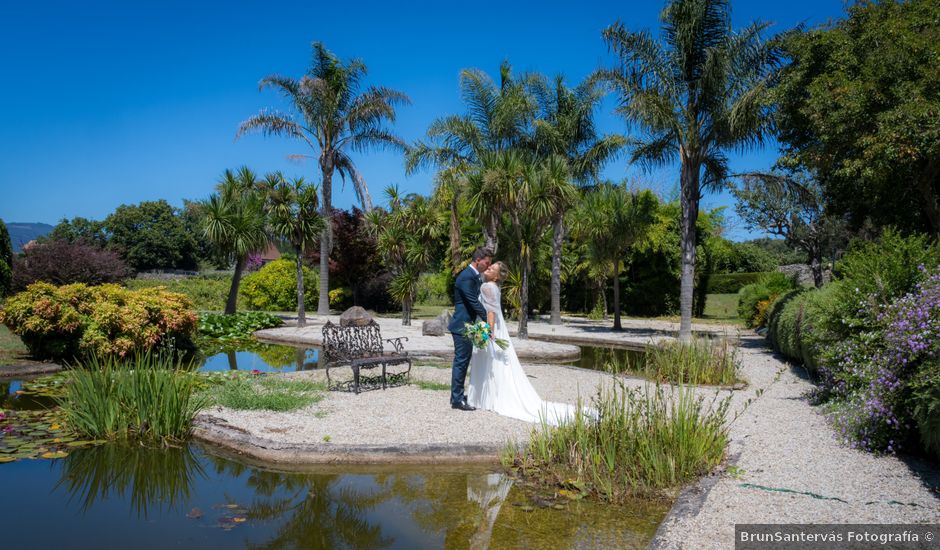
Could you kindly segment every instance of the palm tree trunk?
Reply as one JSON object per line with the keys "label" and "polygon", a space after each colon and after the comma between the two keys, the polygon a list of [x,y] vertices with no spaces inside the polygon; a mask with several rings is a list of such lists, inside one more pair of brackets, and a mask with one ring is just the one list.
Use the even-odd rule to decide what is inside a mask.
{"label": "palm tree trunk", "polygon": [[237,303],[237,299],[241,276],[245,265],[245,257],[239,257],[237,258],[229,293],[226,304],[224,313],[227,315],[232,315],[236,313]]}
{"label": "palm tree trunk", "polygon": [[528,295],[529,273],[530,268],[528,254],[523,254],[522,263],[522,278],[520,292],[520,307],[518,325],[518,332],[517,339],[528,339],[527,318],[529,297]]}
{"label": "palm tree trunk", "polygon": [[680,235],[681,243],[680,318],[679,341],[684,342],[691,341],[692,333],[691,329],[694,285],[694,279],[696,248],[696,223],[699,205],[699,165],[689,159],[687,154],[683,154],[681,170],[681,189],[680,193],[681,207]]}
{"label": "palm tree trunk", "polygon": [[553,225],[553,241],[552,266],[550,287],[551,299],[551,310],[550,325],[561,325],[560,311],[561,273],[562,250],[565,230],[563,217],[559,214],[555,219]]}
{"label": "palm tree trunk", "polygon": [[320,242],[319,292],[317,313],[321,316],[328,316],[330,311],[329,302],[329,257],[332,246],[332,230],[331,183],[333,171],[332,162],[321,157],[322,183],[321,189],[322,205],[322,214],[326,223],[324,229],[321,233]]}
{"label": "palm tree trunk", "polygon": [[619,268],[620,264],[619,258],[614,260],[613,273],[613,288],[614,310],[614,321],[613,330],[618,331],[622,330],[621,319],[620,296]]}
{"label": "palm tree trunk", "polygon": [[496,217],[492,215],[489,215],[486,223],[483,228],[484,232],[485,247],[495,255],[497,252],[498,243]]}
{"label": "palm tree trunk", "polygon": [[305,293],[303,271],[302,269],[303,265],[302,261],[303,255],[303,251],[301,246],[295,246],[296,258],[296,274],[297,280],[296,284],[297,290],[297,302],[298,324],[299,327],[303,327],[306,325],[305,304]]}
{"label": "palm tree trunk", "polygon": [[411,326],[412,304],[412,299],[407,298],[403,301],[402,322],[402,326]]}

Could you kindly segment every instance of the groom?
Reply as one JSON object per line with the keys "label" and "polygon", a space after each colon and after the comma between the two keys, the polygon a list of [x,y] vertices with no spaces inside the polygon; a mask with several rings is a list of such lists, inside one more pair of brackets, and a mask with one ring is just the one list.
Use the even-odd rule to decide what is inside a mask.
{"label": "groom", "polygon": [[467,411],[476,410],[468,404],[464,392],[465,380],[473,349],[472,343],[465,335],[465,324],[474,322],[478,318],[486,321],[486,311],[478,299],[482,283],[481,275],[492,263],[492,252],[485,248],[477,248],[473,253],[471,263],[457,277],[455,282],[454,297],[455,311],[448,328],[454,340],[455,356],[452,367],[451,402],[452,408]]}

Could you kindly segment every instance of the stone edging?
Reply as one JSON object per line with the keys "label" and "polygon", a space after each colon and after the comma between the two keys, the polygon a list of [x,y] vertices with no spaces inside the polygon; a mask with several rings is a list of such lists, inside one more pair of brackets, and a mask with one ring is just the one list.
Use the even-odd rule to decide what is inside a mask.
{"label": "stone edging", "polygon": [[60,365],[55,363],[46,363],[37,362],[18,365],[8,365],[0,366],[0,377],[7,378],[45,374],[49,374],[61,371],[64,368]]}
{"label": "stone edging", "polygon": [[423,445],[359,445],[324,443],[303,444],[281,443],[256,436],[210,415],[200,414],[193,422],[193,436],[197,439],[231,450],[241,455],[276,464],[417,464],[440,463],[497,463],[502,446],[492,445],[427,444]]}
{"label": "stone edging", "polygon": [[686,486],[680,492],[666,516],[661,522],[646,550],[665,550],[671,548],[670,543],[666,538],[666,534],[669,530],[671,525],[680,519],[697,515],[703,506],[710,492],[717,483],[728,466],[736,464],[740,456],[740,452],[730,457],[722,469],[701,477],[696,482]]}

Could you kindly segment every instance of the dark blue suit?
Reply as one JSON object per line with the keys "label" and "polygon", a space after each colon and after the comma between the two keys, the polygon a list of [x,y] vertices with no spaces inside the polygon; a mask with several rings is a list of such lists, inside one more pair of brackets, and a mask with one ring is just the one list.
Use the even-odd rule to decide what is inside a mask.
{"label": "dark blue suit", "polygon": [[466,376],[473,349],[472,343],[464,334],[465,330],[464,325],[473,322],[478,318],[483,320],[487,318],[486,311],[478,299],[482,282],[479,275],[469,266],[456,277],[454,292],[454,299],[455,311],[448,328],[453,337],[455,352],[455,356],[452,369],[451,404],[456,404],[461,402],[465,399],[464,388]]}

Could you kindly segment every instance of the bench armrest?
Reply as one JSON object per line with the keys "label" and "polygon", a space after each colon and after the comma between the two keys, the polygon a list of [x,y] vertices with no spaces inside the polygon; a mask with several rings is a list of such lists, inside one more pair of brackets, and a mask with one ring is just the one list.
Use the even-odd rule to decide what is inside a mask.
{"label": "bench armrest", "polygon": [[408,354],[403,349],[402,340],[408,341],[408,337],[400,337],[396,338],[386,339],[385,341],[392,345],[394,347],[394,351],[399,354]]}

